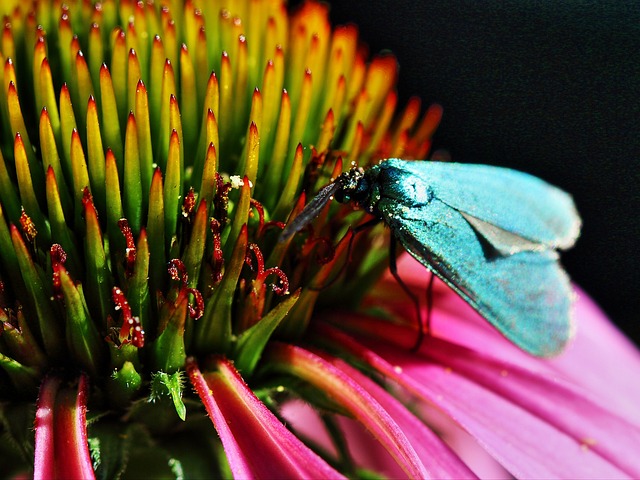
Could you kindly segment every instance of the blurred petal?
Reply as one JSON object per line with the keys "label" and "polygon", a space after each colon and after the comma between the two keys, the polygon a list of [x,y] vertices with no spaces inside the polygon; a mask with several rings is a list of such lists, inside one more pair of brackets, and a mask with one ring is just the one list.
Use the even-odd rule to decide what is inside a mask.
{"label": "blurred petal", "polygon": [[203,402],[222,441],[229,464],[235,478],[344,478],[341,474],[333,469],[290,432],[255,396],[229,361],[222,359],[217,361],[218,371],[207,373],[201,373],[194,359],[189,359],[187,366],[188,373],[192,383]]}
{"label": "blurred petal", "polygon": [[45,378],[41,387],[37,408],[35,426],[35,446],[34,479],[95,479],[87,441],[86,418],[86,408],[88,381],[86,375],[80,375],[77,388],[61,388],[62,381],[58,378],[52,376]]}
{"label": "blurred petal", "polygon": [[398,425],[416,451],[425,466],[430,478],[477,478],[474,474],[450,448],[430,429],[410,412],[400,401],[369,378],[342,360],[322,355],[335,366],[347,375],[377,401]]}
{"label": "blurred petal", "polygon": [[630,380],[640,378],[640,351],[609,322],[605,315],[591,299],[581,289],[577,289],[578,299],[575,304],[575,316],[578,326],[576,337],[563,354],[550,360],[549,365],[587,390],[599,396],[610,410],[640,426],[640,382]]}
{"label": "blurred petal", "polygon": [[428,473],[410,441],[391,415],[360,385],[349,376],[316,354],[302,348],[282,343],[274,343],[270,348],[267,356],[269,368],[297,377],[323,392],[333,401],[345,410],[366,427],[369,431],[385,448],[407,475],[413,478],[427,478]]}
{"label": "blurred petal", "polygon": [[599,455],[583,442],[578,441],[545,421],[505,398],[474,382],[455,370],[429,361],[423,357],[386,346],[376,346],[376,350],[383,353],[383,358],[366,349],[361,349],[365,361],[386,377],[395,381],[429,406],[434,406],[457,423],[474,437],[483,448],[516,477],[541,478],[560,477],[599,478],[625,478],[625,474]]}
{"label": "blurred petal", "polygon": [[[512,474],[519,477],[579,476],[583,478],[639,476],[640,472],[634,453],[640,443],[640,429],[634,424],[637,420],[638,386],[629,378],[637,378],[640,368],[637,350],[609,324],[600,311],[582,293],[576,303],[575,314],[578,324],[578,332],[572,344],[558,358],[543,360],[530,356],[508,342],[446,286],[438,284],[435,292],[434,310],[431,321],[432,336],[425,341],[418,355],[386,343],[372,340],[368,344],[373,351],[349,341],[343,343],[387,378],[395,380],[407,390],[455,421]],[[405,260],[401,268],[403,280],[417,293],[424,293],[429,275],[419,263]],[[409,301],[391,300],[391,310],[408,318],[415,315]],[[390,338],[401,344],[401,327],[395,326],[388,335],[384,329],[374,332],[378,339]],[[377,289],[393,300],[395,288],[387,277]],[[404,327],[406,336],[412,334],[411,328]],[[341,342],[338,337],[331,335],[333,341]],[[364,326],[363,318],[356,321]]]}

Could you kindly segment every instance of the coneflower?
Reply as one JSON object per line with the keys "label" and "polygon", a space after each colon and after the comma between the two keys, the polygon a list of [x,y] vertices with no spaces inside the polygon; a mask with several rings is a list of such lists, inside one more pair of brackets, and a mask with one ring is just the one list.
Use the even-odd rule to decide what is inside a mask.
{"label": "coneflower", "polygon": [[[326,5],[309,0],[291,14],[282,0],[206,1],[38,1],[6,6],[0,54],[0,309],[0,472],[2,476],[48,478],[370,477],[376,475],[420,477],[470,477],[487,475],[593,477],[640,477],[635,451],[640,443],[637,384],[627,380],[640,372],[639,353],[618,336],[583,295],[577,303],[578,336],[567,352],[552,361],[531,358],[491,330],[443,284],[435,285],[431,335],[417,352],[411,352],[417,328],[414,310],[398,286],[384,276],[389,252],[382,225],[355,237],[350,228],[365,219],[365,213],[330,204],[308,227],[287,242],[277,242],[281,231],[318,189],[354,164],[365,166],[390,157],[425,159],[442,110],[436,105],[422,113],[418,99],[399,109],[395,85],[398,65],[391,54],[369,58],[354,26],[331,28]],[[408,286],[424,293],[424,268],[408,264],[403,268]]]}

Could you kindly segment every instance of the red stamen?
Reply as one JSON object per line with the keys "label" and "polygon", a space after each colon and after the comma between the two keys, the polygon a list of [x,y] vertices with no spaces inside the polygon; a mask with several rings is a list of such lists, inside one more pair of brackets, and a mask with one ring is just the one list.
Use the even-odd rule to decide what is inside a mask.
{"label": "red stamen", "polygon": [[213,236],[213,248],[211,264],[213,270],[212,273],[214,284],[218,284],[222,279],[222,272],[224,264],[224,259],[221,244],[221,225],[219,221],[212,217],[210,224],[210,226]]}
{"label": "red stamen", "polygon": [[245,262],[249,265],[252,270],[257,272],[256,281],[260,283],[264,283],[267,277],[273,275],[277,276],[280,280],[281,285],[279,287],[275,282],[271,285],[275,293],[279,295],[285,294],[288,292],[289,282],[285,273],[278,267],[273,267],[265,270],[264,265],[264,258],[257,244],[252,243],[248,245],[248,250],[254,253],[256,260],[256,265],[254,269],[249,253],[248,252],[245,258]]}
{"label": "red stamen", "polygon": [[168,271],[172,279],[181,283],[178,292],[178,296],[188,294],[194,295],[194,303],[189,303],[188,306],[190,316],[194,319],[198,319],[203,315],[204,309],[204,301],[202,296],[198,289],[188,287],[188,275],[184,263],[178,259],[172,259],[169,263]]}
{"label": "red stamen", "polygon": [[117,287],[113,287],[112,293],[112,297],[115,304],[115,309],[122,311],[123,322],[119,332],[119,338],[120,344],[131,344],[138,348],[144,347],[144,337],[145,333],[142,327],[139,317],[132,315],[131,309],[125,296],[123,291]]}
{"label": "red stamen", "polygon": [[53,244],[50,249],[50,256],[52,264],[53,276],[52,280],[53,286],[54,296],[59,299],[63,298],[61,287],[60,273],[64,268],[64,263],[66,262],[67,256],[61,245],[57,244]]}
{"label": "red stamen", "polygon": [[186,271],[186,267],[182,261],[178,259],[173,259],[169,261],[168,271],[172,279],[181,282],[182,286],[186,286],[188,279],[188,275]]}
{"label": "red stamen", "polygon": [[189,191],[185,197],[182,207],[182,214],[184,218],[189,218],[194,210],[196,203],[196,199],[193,187],[190,187]]}
{"label": "red stamen", "polygon": [[33,244],[38,233],[34,223],[31,219],[26,213],[23,208],[21,213],[20,220],[21,227],[26,239],[29,243]]}
{"label": "red stamen", "polygon": [[229,192],[232,188],[230,183],[224,183],[222,176],[218,173],[216,173],[216,191],[213,202],[214,206],[214,215],[222,227],[224,227],[228,221],[228,205],[229,197],[228,199]]}
{"label": "red stamen", "polygon": [[125,261],[125,276],[128,278],[132,276],[134,269],[137,253],[137,251],[132,231],[126,218],[118,219],[118,226],[126,240]]}
{"label": "red stamen", "polygon": [[[256,200],[252,198],[250,202],[251,207],[255,209],[258,215],[259,220],[258,227],[258,236],[261,236],[263,232],[263,228],[265,223],[264,208],[262,204]],[[253,216],[253,211],[250,211],[250,215]]]}
{"label": "red stamen", "polygon": [[204,312],[204,301],[202,296],[198,289],[190,288],[187,291],[193,295],[194,299],[195,306],[189,302],[188,306],[190,317],[195,320],[201,318]]}

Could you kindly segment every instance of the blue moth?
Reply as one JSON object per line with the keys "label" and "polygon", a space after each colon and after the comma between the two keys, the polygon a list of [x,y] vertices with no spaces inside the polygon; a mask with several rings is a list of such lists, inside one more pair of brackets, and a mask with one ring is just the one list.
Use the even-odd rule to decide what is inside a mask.
{"label": "blue moth", "polygon": [[521,348],[537,356],[550,356],[560,352],[572,335],[571,307],[573,295],[568,276],[559,263],[558,250],[571,247],[579,235],[581,222],[570,195],[534,176],[509,169],[484,165],[388,159],[366,170],[356,168],[344,173],[322,189],[295,219],[287,225],[280,239],[285,241],[308,224],[331,198],[343,203],[350,202],[388,224],[393,235],[409,253],[449,286],[506,337]]}

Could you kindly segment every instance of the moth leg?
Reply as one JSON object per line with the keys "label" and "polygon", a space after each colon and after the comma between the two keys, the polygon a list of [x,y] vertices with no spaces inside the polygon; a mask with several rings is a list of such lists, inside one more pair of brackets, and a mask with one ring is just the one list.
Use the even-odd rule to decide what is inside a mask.
{"label": "moth leg", "polygon": [[420,307],[420,302],[418,296],[413,293],[400,277],[397,270],[396,255],[397,242],[395,237],[392,232],[390,239],[389,269],[394,278],[402,288],[415,305],[416,311],[416,317],[418,321],[418,334],[414,345],[411,350],[415,352],[420,348],[425,335],[429,328],[429,324],[431,307],[431,303],[430,299],[431,295],[431,288],[433,277],[432,275],[427,292],[428,297],[427,314],[426,322],[424,321]]}
{"label": "moth leg", "polygon": [[[430,277],[426,292],[426,306],[427,310],[426,315],[426,320],[422,330],[423,333],[422,336],[430,332],[430,325],[433,307],[433,289],[435,274],[430,271]],[[418,350],[420,346],[419,342],[414,348],[414,350]],[[423,338],[420,339],[421,342]]]}
{"label": "moth leg", "polygon": [[330,280],[322,286],[310,288],[310,290],[319,291],[327,288],[334,284],[340,277],[344,272],[350,261],[353,243],[355,238],[357,234],[374,226],[382,220],[378,218],[374,218],[358,226],[353,229],[353,233],[349,241],[349,244],[347,250],[347,257],[345,262],[340,268],[339,272]]}

